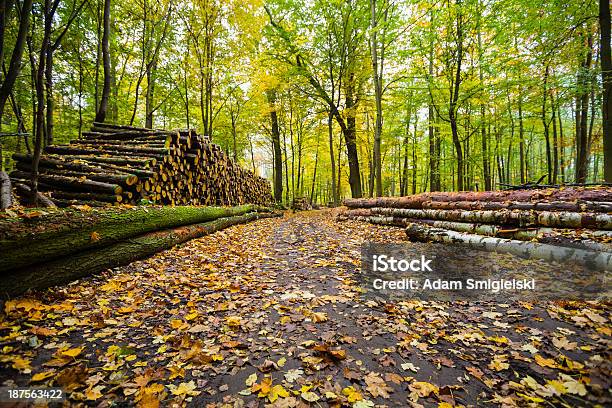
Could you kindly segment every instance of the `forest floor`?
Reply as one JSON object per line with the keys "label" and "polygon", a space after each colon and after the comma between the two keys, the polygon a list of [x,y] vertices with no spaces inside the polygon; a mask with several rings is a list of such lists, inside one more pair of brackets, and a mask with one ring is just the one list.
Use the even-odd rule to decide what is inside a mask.
{"label": "forest floor", "polygon": [[149,407],[179,405],[200,406],[351,406],[355,407],[392,406],[518,405],[577,406],[611,405],[611,330],[609,305],[592,302],[528,302],[524,300],[452,302],[427,302],[412,300],[391,303],[364,296],[357,279],[363,242],[404,242],[403,230],[354,222],[335,222],[332,211],[309,211],[234,227],[188,243],[127,266],[59,288],[8,301],[0,325],[0,383],[5,386],[56,386],[65,389],[72,403],[97,406],[138,405]]}

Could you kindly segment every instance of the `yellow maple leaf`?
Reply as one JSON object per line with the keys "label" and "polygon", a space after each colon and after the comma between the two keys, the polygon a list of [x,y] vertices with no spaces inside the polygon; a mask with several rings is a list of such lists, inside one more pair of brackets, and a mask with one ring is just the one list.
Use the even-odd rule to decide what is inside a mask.
{"label": "yellow maple leaf", "polygon": [[226,318],[226,323],[231,327],[240,327],[241,325],[241,318],[238,316],[230,316]]}
{"label": "yellow maple leaf", "polygon": [[98,232],[94,231],[95,232],[92,232],[90,236],[90,240],[93,242],[96,242],[100,240],[101,238]]}
{"label": "yellow maple leaf", "polygon": [[45,371],[47,372],[42,372],[34,374],[31,379],[31,382],[35,382],[42,381],[51,377],[56,373],[53,371]]}
{"label": "yellow maple leaf", "polygon": [[313,312],[312,315],[312,319],[314,323],[324,322],[328,320],[328,317],[326,313],[324,312]]}
{"label": "yellow maple leaf", "polygon": [[537,353],[534,357],[536,363],[542,367],[557,368],[559,367],[557,363],[552,359],[548,358],[545,358],[538,354]]}
{"label": "yellow maple leaf", "polygon": [[86,390],[85,395],[88,400],[95,400],[99,399],[103,395],[101,391],[104,389],[104,386],[100,385],[94,387],[90,387]]}
{"label": "yellow maple leaf", "polygon": [[351,403],[362,400],[363,398],[362,394],[358,391],[352,386],[348,386],[350,387],[345,387],[342,391],[343,395],[347,396],[348,402]]}
{"label": "yellow maple leaf", "polygon": [[289,395],[288,391],[282,386],[282,385],[278,384],[272,387],[268,395],[268,400],[272,403],[274,403],[279,397],[284,398],[288,397]]}
{"label": "yellow maple leaf", "polygon": [[497,371],[501,371],[509,368],[509,363],[505,362],[506,357],[504,356],[498,356],[496,355],[493,360],[489,363],[488,367],[493,370]]}
{"label": "yellow maple leaf", "polygon": [[75,358],[77,356],[83,351],[84,347],[76,347],[78,348],[74,348],[67,350],[61,352],[61,355],[64,356]]}
{"label": "yellow maple leaf", "polygon": [[177,386],[171,385],[173,384],[167,386],[170,390],[173,395],[180,396],[196,396],[200,394],[200,391],[196,391],[196,386],[193,380],[186,383],[181,383]]}
{"label": "yellow maple leaf", "polygon": [[428,382],[421,382],[417,381],[410,384],[409,386],[410,390],[416,393],[421,397],[427,397],[432,394],[438,395],[440,389],[435,385]]}
{"label": "yellow maple leaf", "polygon": [[187,324],[180,319],[172,319],[170,323],[171,323],[171,327],[174,329],[179,329],[185,326]]}

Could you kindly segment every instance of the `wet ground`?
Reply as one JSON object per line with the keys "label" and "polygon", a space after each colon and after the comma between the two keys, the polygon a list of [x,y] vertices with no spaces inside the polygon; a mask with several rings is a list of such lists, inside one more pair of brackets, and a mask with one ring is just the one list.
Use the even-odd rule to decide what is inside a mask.
{"label": "wet ground", "polygon": [[[337,223],[331,211],[310,211],[233,227],[96,277],[7,302],[1,324],[0,382],[5,386],[63,387],[69,405],[108,406],[279,406],[350,406],[358,408],[377,406],[583,406],[610,405],[611,337],[610,306],[601,302],[547,301],[516,297],[472,300],[428,301],[407,298],[390,300],[364,291],[359,271],[362,245],[367,242],[401,242],[418,252],[426,247],[407,242],[401,229],[348,221]],[[531,265],[522,261],[516,267],[523,270]]]}

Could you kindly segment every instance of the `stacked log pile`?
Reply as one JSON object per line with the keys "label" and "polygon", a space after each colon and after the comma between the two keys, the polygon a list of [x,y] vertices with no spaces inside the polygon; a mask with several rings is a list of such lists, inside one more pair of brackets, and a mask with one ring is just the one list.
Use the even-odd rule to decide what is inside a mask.
{"label": "stacked log pile", "polygon": [[409,240],[425,242],[459,243],[475,248],[508,252],[527,257],[534,256],[544,259],[560,261],[573,260],[592,265],[600,269],[612,269],[612,188],[607,187],[591,188],[573,188],[509,191],[446,193],[426,193],[404,197],[385,197],[370,199],[350,199],[343,202],[348,209],[339,214],[338,220],[352,219],[378,224],[404,227]]}
{"label": "stacked log pile", "polygon": [[[90,132],[83,132],[83,138],[71,141],[69,145],[52,145],[47,147],[40,160],[38,181],[39,191],[48,192],[53,203],[61,207],[77,204],[87,204],[91,206],[102,206],[118,203],[139,204],[142,199],[155,204],[174,205],[238,205],[248,203],[265,205],[271,202],[270,187],[268,181],[237,165],[216,145],[193,130],[166,131],[98,123],[94,123]],[[32,157],[24,154],[15,154],[16,168],[10,175],[14,184],[27,186],[30,182]]]}

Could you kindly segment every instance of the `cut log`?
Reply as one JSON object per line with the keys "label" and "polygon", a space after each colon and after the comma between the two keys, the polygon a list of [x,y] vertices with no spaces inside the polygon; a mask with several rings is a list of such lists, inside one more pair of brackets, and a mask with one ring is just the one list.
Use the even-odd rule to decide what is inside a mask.
{"label": "cut log", "polygon": [[[74,191],[97,192],[117,195],[122,193],[123,189],[120,185],[107,183],[85,179],[79,178],[45,174],[40,174],[38,178],[40,181],[52,186],[56,186],[70,189]],[[11,171],[11,177],[26,179],[30,174],[20,171]]]}
{"label": "cut log", "polygon": [[612,231],[582,229],[578,230],[572,229],[559,229],[543,227],[537,228],[510,228],[494,225],[459,222],[385,216],[377,215],[348,217],[343,215],[338,217],[339,220],[351,219],[378,225],[405,227],[412,224],[422,224],[426,226],[450,230],[458,232],[467,233],[526,241],[533,241],[568,247],[600,251],[612,252]]}
{"label": "cut log", "polygon": [[58,199],[67,200],[72,200],[83,201],[85,202],[89,200],[101,202],[112,203],[118,203],[122,201],[122,195],[112,195],[93,193],[79,193],[59,191],[53,191],[51,194],[51,198],[54,200]]}
{"label": "cut log", "polygon": [[564,201],[540,202],[522,202],[518,201],[502,202],[459,201],[457,202],[431,201],[424,201],[421,209],[463,210],[497,210],[506,209],[510,210],[539,211],[557,211],[580,212],[603,212],[605,213],[612,212],[612,202],[603,202],[581,201],[568,202]]}
{"label": "cut log", "polygon": [[612,202],[612,187],[587,188],[571,187],[573,188],[557,189],[525,190],[507,191],[467,192],[454,193],[448,192],[423,193],[411,196],[401,197],[388,197],[357,199],[346,199],[343,204],[350,208],[367,208],[380,207],[403,208],[422,209],[425,202],[435,201],[442,202],[459,202],[464,201],[493,202],[516,201],[524,202],[533,201],[537,202],[560,201],[572,201],[576,200]]}
{"label": "cut log", "polygon": [[395,217],[452,221],[480,223],[513,226],[538,226],[564,228],[585,228],[607,230],[612,230],[612,215],[597,213],[555,212],[543,211],[539,212],[514,210],[488,210],[476,211],[417,209],[391,208],[381,208],[377,207],[364,210],[346,210],[347,217],[353,214],[362,216],[376,214]]}
{"label": "cut log", "polygon": [[[84,250],[103,246],[144,233],[161,229],[204,222],[219,218],[240,215],[257,210],[268,211],[258,206],[245,205],[230,208],[214,207],[171,207],[137,208],[104,212],[91,217],[87,214],[67,214],[65,224],[39,233],[35,236],[14,234],[0,241],[0,251],[3,255],[0,259],[0,272],[22,267],[70,255]],[[36,222],[45,222],[45,217],[39,217]],[[30,221],[31,227],[35,227],[34,221]]]}
{"label": "cut log", "polygon": [[437,228],[433,228],[414,223],[407,226],[406,233],[409,239],[420,242],[435,242],[451,244],[457,244],[471,248],[501,253],[509,253],[524,258],[532,258],[541,259],[551,262],[575,262],[595,270],[612,271],[612,253],[569,248],[545,244],[470,234]]}
{"label": "cut log", "polygon": [[12,193],[11,182],[9,177],[7,173],[3,171],[0,171],[0,210],[4,210],[12,206]]}
{"label": "cut log", "polygon": [[[183,204],[236,205],[248,203],[267,204],[271,202],[270,187],[268,181],[242,169],[232,162],[220,147],[212,144],[208,138],[200,136],[192,129],[168,131],[115,125],[95,124],[90,131],[84,133],[84,139],[73,141],[70,145],[48,146],[40,161],[39,167],[41,191],[76,193],[94,192],[112,195],[95,189],[75,185],[57,177],[63,177],[122,186],[124,190],[122,194],[125,203],[136,204],[146,200],[156,204],[179,205]],[[30,174],[32,157],[16,154],[17,170]],[[31,179],[18,174],[15,178],[27,180]],[[76,198],[57,198],[61,200],[80,200]],[[43,177],[55,177],[44,182]],[[66,206],[66,201],[57,202]]]}
{"label": "cut log", "polygon": [[2,274],[0,280],[0,295],[4,298],[21,294],[30,289],[45,289],[55,285],[59,285],[115,267],[123,265],[149,256],[155,253],[185,242],[231,226],[277,215],[272,213],[252,213],[220,218],[212,221],[153,232],[116,242],[106,247],[80,252],[76,255],[35,266]]}
{"label": "cut log", "polygon": [[120,156],[124,156],[132,158],[136,158],[153,157],[157,159],[162,159],[164,154],[168,153],[167,149],[145,148],[136,148],[111,145],[102,145],[91,148],[87,148],[84,146],[73,147],[68,145],[57,145],[59,146],[52,145],[45,148],[45,153],[78,156],[83,156],[102,154]]}
{"label": "cut log", "polygon": [[[51,175],[75,178],[85,178],[90,180],[102,182],[110,184],[117,184],[123,186],[123,187],[135,185],[138,181],[138,177],[132,174],[118,173],[109,173],[99,169],[96,171],[89,171],[85,172],[81,171],[65,170],[61,169],[40,167],[39,174],[46,175]],[[31,165],[24,163],[17,163],[16,168],[24,172],[29,172],[31,169]]]}
{"label": "cut log", "polygon": [[122,166],[135,166],[146,169],[151,168],[156,165],[158,159],[150,158],[140,158],[117,156],[107,156],[99,155],[81,156],[63,155],[63,159],[70,161],[82,161],[94,163],[98,162],[101,163],[105,163]]}
{"label": "cut log", "polygon": [[57,207],[64,208],[72,206],[77,206],[100,207],[108,207],[113,205],[112,203],[99,201],[95,200],[85,200],[67,199],[51,198],[51,199]]}
{"label": "cut log", "polygon": [[[29,204],[33,204],[35,202],[31,188],[27,184],[23,183],[15,183],[15,188],[17,192],[25,203]],[[39,191],[37,194],[37,201],[39,206],[46,207],[56,207],[55,203]],[[3,253],[3,257],[7,257],[10,256],[6,253]],[[0,264],[3,262],[0,258]]]}

